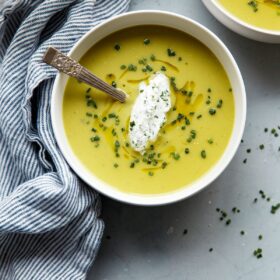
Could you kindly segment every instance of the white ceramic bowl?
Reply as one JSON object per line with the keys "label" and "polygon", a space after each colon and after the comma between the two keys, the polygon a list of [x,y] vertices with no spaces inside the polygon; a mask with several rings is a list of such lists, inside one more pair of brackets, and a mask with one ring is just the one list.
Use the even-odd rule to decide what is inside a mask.
{"label": "white ceramic bowl", "polygon": [[74,171],[89,185],[98,191],[110,197],[123,202],[139,205],[160,205],[178,201],[191,196],[204,188],[219,176],[229,163],[233,157],[240,143],[244,128],[246,115],[246,96],[243,81],[240,72],[236,63],[230,52],[220,40],[214,34],[204,27],[193,20],[171,13],[155,11],[139,11],[119,15],[104,22],[91,30],[80,39],[68,54],[75,59],[78,60],[97,42],[101,39],[118,30],[137,25],[160,25],[174,28],[182,31],[196,38],[206,45],[215,54],[227,73],[233,88],[235,107],[235,116],[233,132],[229,142],[220,160],[205,174],[190,185],[179,189],[173,192],[155,195],[145,195],[125,193],[112,186],[98,178],[85,167],[72,151],[67,139],[63,124],[62,113],[62,107],[64,91],[68,77],[63,74],[58,74],[55,81],[52,94],[51,107],[51,114],[53,130],[58,144],[65,158]]}
{"label": "white ceramic bowl", "polygon": [[256,27],[239,19],[228,11],[220,4],[218,0],[201,0],[207,8],[214,17],[227,27],[233,31],[237,33],[250,39],[268,43],[280,43],[280,31],[274,31],[267,29]]}

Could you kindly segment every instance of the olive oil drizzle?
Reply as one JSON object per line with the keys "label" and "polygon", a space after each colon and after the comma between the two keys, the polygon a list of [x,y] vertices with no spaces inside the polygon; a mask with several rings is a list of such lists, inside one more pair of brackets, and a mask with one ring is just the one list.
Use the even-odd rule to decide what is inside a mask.
{"label": "olive oil drizzle", "polygon": [[[95,148],[98,148],[104,140],[109,144],[115,154],[115,161],[111,164],[115,168],[119,167],[118,157],[124,157],[128,160],[130,169],[137,168],[141,162],[141,170],[151,177],[152,177],[160,170],[168,168],[169,164],[174,164],[184,156],[188,156],[191,152],[191,146],[199,138],[199,133],[195,130],[191,129],[194,118],[198,120],[204,116],[199,112],[202,106],[209,106],[214,103],[211,96],[212,88],[205,89],[205,93],[198,93],[196,90],[196,83],[193,81],[186,81],[182,88],[178,88],[174,74],[180,74],[179,67],[163,59],[158,59],[152,54],[149,58],[145,57],[139,58],[137,63],[131,63],[127,65],[121,64],[119,69],[124,70],[118,79],[113,72],[106,75],[107,82],[115,85],[129,83],[139,83],[148,80],[153,73],[153,69],[157,69],[160,65],[159,71],[166,73],[173,72],[172,76],[167,75],[170,80],[170,85],[174,93],[174,106],[167,115],[168,121],[163,125],[156,141],[148,146],[144,154],[136,153],[130,146],[128,140],[129,118],[123,124],[114,107],[115,102],[109,100],[107,105],[100,115],[97,115],[95,111],[98,107],[98,102],[93,98],[90,87],[85,91],[85,102],[90,111],[86,113],[86,118],[91,120],[91,134],[90,141],[93,142]],[[177,151],[175,146],[170,145],[165,139],[164,134],[178,128],[185,132],[185,148],[181,151]],[[216,100],[216,106],[212,106],[208,110],[210,117],[214,121],[215,116],[223,106],[223,99]],[[205,148],[201,150],[199,157],[203,160],[207,160],[207,154],[206,147],[211,150],[211,146],[214,142],[209,134],[209,139],[205,144]],[[141,70],[145,76],[138,79],[125,79],[127,72],[136,72]],[[171,48],[165,53],[169,57],[173,57],[177,56],[177,52]],[[152,42],[149,38],[145,38],[142,42],[148,48]],[[121,45],[117,43],[114,48],[117,52],[121,51]],[[185,65],[186,63],[180,56],[176,61]]]}

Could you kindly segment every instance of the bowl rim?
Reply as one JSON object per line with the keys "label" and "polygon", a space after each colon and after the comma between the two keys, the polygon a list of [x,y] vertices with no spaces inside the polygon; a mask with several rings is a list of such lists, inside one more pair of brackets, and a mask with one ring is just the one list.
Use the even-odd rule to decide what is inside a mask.
{"label": "bowl rim", "polygon": [[202,0],[205,5],[207,6],[212,3],[217,9],[229,19],[245,28],[262,34],[274,36],[280,36],[280,31],[263,28],[255,26],[241,19],[240,19],[230,12],[225,8],[224,8],[222,4],[220,4],[218,0]]}
{"label": "bowl rim", "polygon": [[[125,13],[109,18],[91,29],[78,40],[71,49],[68,55],[71,56],[83,41],[87,39],[90,36],[98,29],[111,22],[111,24],[118,19],[139,14],[145,14],[167,16],[177,18],[200,29],[204,32],[208,33],[213,41],[222,48],[230,62],[233,68],[239,83],[240,89],[241,105],[243,114],[238,124],[238,129],[234,134],[234,129],[232,132],[229,141],[235,136],[239,141],[233,142],[229,151],[229,142],[227,145],[224,152],[220,158],[206,173],[211,172],[214,167],[216,167],[215,171],[207,182],[202,184],[198,187],[191,186],[194,182],[179,188],[175,191],[160,194],[142,195],[144,194],[126,193],[119,190],[112,185],[100,179],[91,171],[91,174],[95,181],[109,187],[111,191],[105,191],[99,184],[95,184],[85,175],[86,171],[86,167],[84,165],[80,173],[77,162],[71,158],[73,155],[68,154],[67,149],[62,142],[63,141],[59,127],[56,122],[56,107],[55,105],[56,97],[59,93],[59,85],[64,74],[58,72],[53,86],[51,100],[51,121],[54,134],[56,141],[61,152],[69,166],[73,169],[77,176],[85,182],[91,187],[101,193],[115,200],[129,204],[141,206],[156,206],[174,203],[190,197],[206,188],[210,184],[224,171],[233,158],[239,146],[244,131],[246,118],[247,108],[246,94],[244,82],[240,71],[237,64],[229,50],[221,40],[210,30],[194,20],[189,18],[172,12],[153,10],[140,10]],[[219,162],[227,151],[227,155],[222,166],[218,166]],[[74,155],[74,153],[71,148],[70,149]],[[131,24],[131,26],[137,26],[132,24]],[[202,178],[205,174],[198,179]],[[205,45],[202,41],[201,43]]]}

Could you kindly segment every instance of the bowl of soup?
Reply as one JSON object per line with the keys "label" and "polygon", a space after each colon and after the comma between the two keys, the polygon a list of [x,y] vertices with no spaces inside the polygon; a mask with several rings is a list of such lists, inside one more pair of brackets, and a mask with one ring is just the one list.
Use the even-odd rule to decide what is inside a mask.
{"label": "bowl of soup", "polygon": [[226,47],[217,36],[195,21],[173,13],[154,11],[138,11],[117,16],[106,21],[91,30],[76,43],[69,55],[109,84],[126,92],[128,96],[126,103],[121,103],[101,92],[61,73],[57,75],[52,92],[51,109],[52,126],[59,147],[68,163],[81,179],[101,193],[120,201],[138,205],[161,205],[184,199],[203,189],[219,176],[232,159],[239,145],[243,133],[246,115],[246,94],[241,74],[234,59]]}
{"label": "bowl of soup", "polygon": [[248,38],[269,43],[280,43],[280,0],[206,0],[202,0],[205,5],[213,16],[230,29],[235,32]]}

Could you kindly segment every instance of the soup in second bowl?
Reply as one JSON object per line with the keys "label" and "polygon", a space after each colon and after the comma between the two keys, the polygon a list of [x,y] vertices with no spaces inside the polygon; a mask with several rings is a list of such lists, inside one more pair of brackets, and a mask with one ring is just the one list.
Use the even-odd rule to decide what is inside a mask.
{"label": "soup in second bowl", "polygon": [[64,125],[68,140],[74,152],[81,162],[96,176],[124,192],[143,194],[159,194],[173,191],[191,183],[207,172],[221,157],[229,141],[232,132],[234,120],[234,99],[229,80],[222,66],[210,50],[199,41],[177,30],[158,26],[138,26],[117,32],[103,39],[93,46],[82,58],[79,62],[98,76],[112,85],[125,91],[130,96],[125,104],[121,104],[97,90],[70,78],[66,87],[63,104]]}
{"label": "soup in second bowl", "polygon": [[280,31],[280,0],[222,0],[218,0],[222,5],[225,8],[232,14],[245,22],[246,22],[257,27],[271,30]]}

